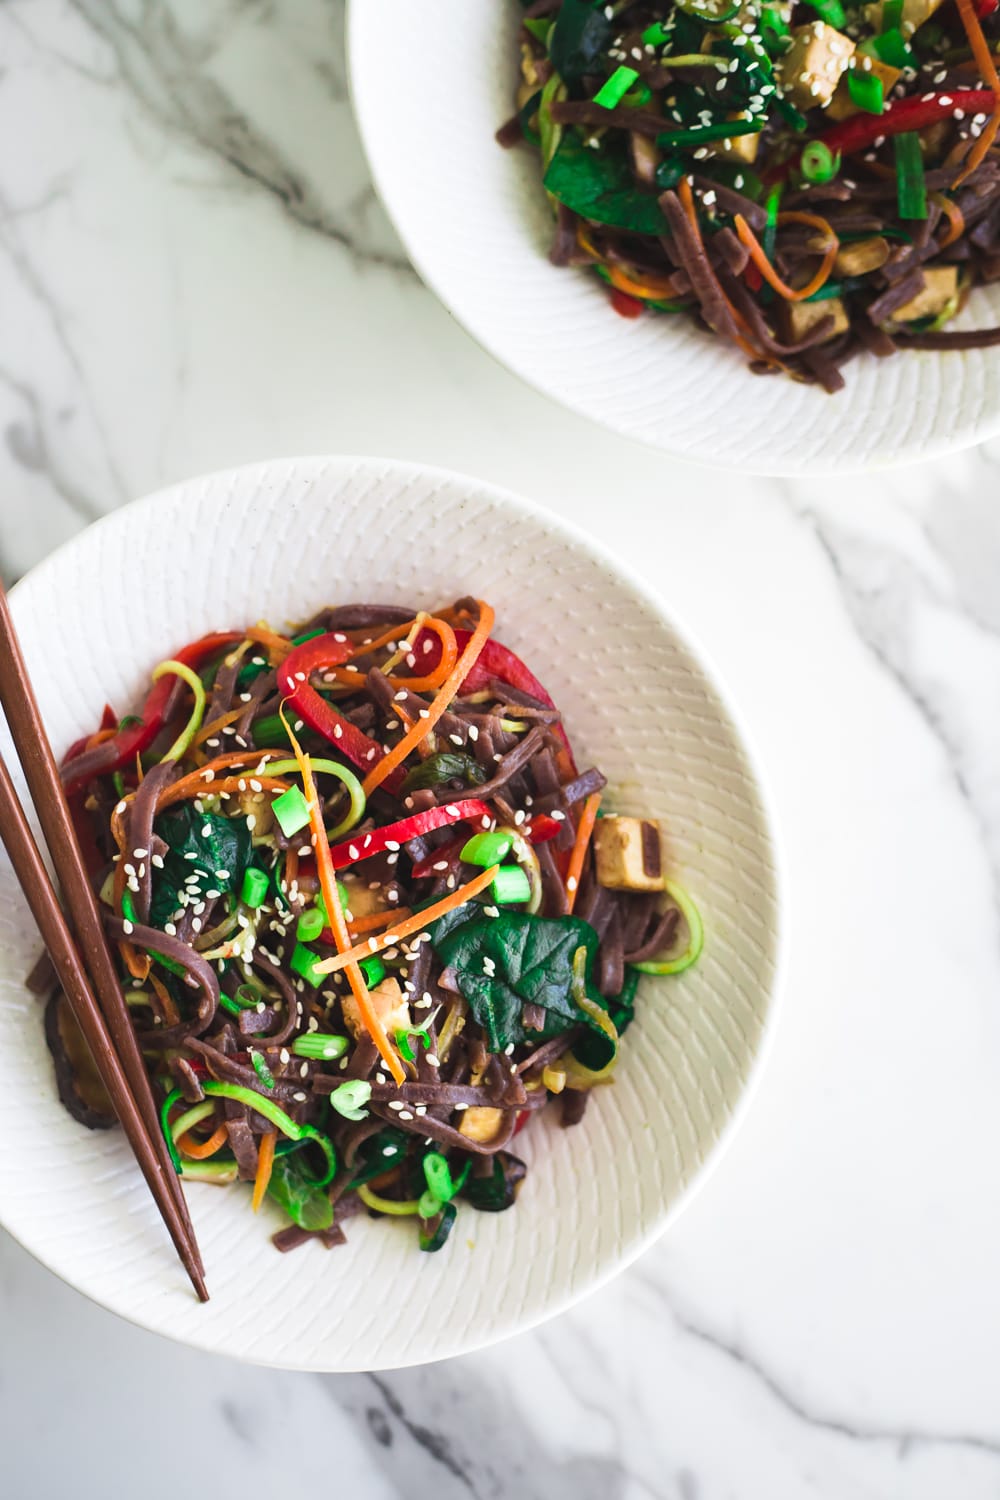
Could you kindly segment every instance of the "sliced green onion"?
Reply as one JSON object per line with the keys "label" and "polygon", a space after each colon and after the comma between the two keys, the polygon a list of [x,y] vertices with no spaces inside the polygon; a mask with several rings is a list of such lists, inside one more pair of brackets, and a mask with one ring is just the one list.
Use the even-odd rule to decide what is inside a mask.
{"label": "sliced green onion", "polygon": [[292,786],[272,802],[271,809],[285,836],[290,837],[308,825],[310,820],[310,811],[309,804],[302,791],[298,786]]}
{"label": "sliced green onion", "polygon": [[157,665],[151,674],[153,682],[165,675],[174,675],[181,678],[191,689],[194,696],[194,704],[188,722],[162,759],[167,760],[179,760],[188,748],[202,723],[206,702],[206,692],[200,677],[187,664],[174,660],[167,660]]}
{"label": "sliced green onion", "polygon": [[[325,1155],[327,1165],[324,1174],[315,1180],[318,1186],[326,1186],[332,1181],[336,1171],[336,1154],[332,1143],[320,1132],[310,1125],[296,1123],[271,1099],[241,1085],[203,1080],[201,1086],[206,1094],[234,1100],[247,1106],[265,1118],[292,1141],[307,1141],[315,1143]],[[181,1095],[178,1089],[165,1100],[162,1113],[164,1120],[172,1104]],[[171,1143],[168,1136],[168,1148]]]}
{"label": "sliced green onion", "polygon": [[898,27],[894,27],[874,39],[872,44],[874,52],[880,61],[894,68],[903,69],[915,65],[915,57]]}
{"label": "sliced green onion", "polygon": [[664,149],[685,146],[698,146],[704,142],[757,133],[762,129],[762,121],[758,119],[721,121],[690,128],[682,128],[662,133],[656,137],[657,145]]}
{"label": "sliced green onion", "polygon": [[669,880],[665,885],[666,892],[680,910],[689,930],[688,945],[684,952],[675,959],[660,961],[653,960],[635,963],[630,966],[640,972],[661,975],[682,972],[696,962],[702,951],[704,943],[704,928],[698,909],[685,890]]}
{"label": "sliced green onion", "polygon": [[517,866],[500,868],[490,886],[491,900],[498,905],[506,905],[529,901],[532,893],[531,883],[525,871]]}
{"label": "sliced green onion", "polygon": [[315,952],[302,944],[297,942],[292,952],[289,962],[291,969],[313,987],[317,989],[327,982],[327,977],[325,973],[319,970],[317,966],[324,961]]}
{"label": "sliced green onion", "polygon": [[358,960],[358,965],[365,979],[366,984],[369,988],[373,988],[385,978],[387,972],[385,964],[380,957],[375,955]]}
{"label": "sliced green onion", "polygon": [[422,1229],[419,1235],[419,1245],[421,1250],[427,1252],[435,1252],[441,1249],[448,1239],[457,1216],[457,1210],[454,1203],[448,1203],[443,1206],[437,1226],[429,1233]]}
{"label": "sliced green onion", "polygon": [[296,927],[296,936],[303,943],[314,942],[320,935],[326,926],[326,920],[322,911],[316,907],[312,907],[303,912],[299,918]]}
{"label": "sliced green onion", "polygon": [[668,35],[661,22],[654,22],[642,33],[641,41],[644,46],[662,46],[668,41]]}
{"label": "sliced green onion", "polygon": [[273,1091],[275,1084],[274,1077],[263,1056],[254,1049],[250,1049],[250,1059],[255,1072],[265,1088]]}
{"label": "sliced green onion", "polygon": [[329,1095],[331,1106],[345,1118],[352,1121],[359,1121],[367,1118],[369,1112],[363,1107],[371,1100],[372,1086],[367,1080],[357,1079],[346,1080]]}
{"label": "sliced green onion", "polygon": [[525,17],[522,21],[523,28],[537,40],[546,43],[549,31],[553,23],[550,17]]}
{"label": "sliced green onion", "polygon": [[866,72],[852,68],[847,75],[848,89],[851,100],[858,109],[875,114],[883,113],[885,101],[883,80],[875,72]]}
{"label": "sliced green onion", "polygon": [[471,1161],[465,1164],[457,1180],[453,1179],[448,1159],[441,1152],[429,1152],[424,1156],[422,1165],[428,1192],[441,1204],[449,1202],[460,1192],[471,1170]]}
{"label": "sliced green onion", "polygon": [[443,1203],[428,1189],[423,1193],[418,1201],[418,1215],[425,1220],[433,1219],[442,1211]]}
{"label": "sliced green onion", "polygon": [[761,12],[761,23],[762,27],[770,30],[779,38],[787,37],[791,32],[788,24],[776,8],[765,6]]}
{"label": "sliced green onion", "polygon": [[341,1035],[321,1033],[317,1031],[300,1036],[290,1046],[290,1050],[295,1056],[316,1060],[331,1060],[340,1058],[347,1052],[349,1045],[348,1039]]}
{"label": "sliced green onion", "polygon": [[374,1192],[365,1184],[360,1184],[356,1190],[358,1196],[367,1207],[379,1213],[396,1216],[416,1216],[419,1211],[419,1200],[398,1201],[382,1197]]}
{"label": "sliced green onion", "polygon": [[640,82],[622,98],[621,105],[628,107],[641,107],[648,103],[652,96],[652,91],[648,86]]}
{"label": "sliced green onion", "polygon": [[266,872],[256,867],[252,866],[246,870],[242,884],[240,896],[240,902],[251,909],[259,909],[265,902],[269,886],[269,878]]}
{"label": "sliced green onion", "polygon": [[841,0],[807,0],[807,2],[826,24],[841,31],[846,23],[846,15]]}
{"label": "sliced green onion", "polygon": [[[366,807],[366,799],[361,783],[355,774],[346,767],[328,759],[309,756],[309,761],[313,773],[331,775],[341,781],[348,793],[350,800],[350,806],[344,819],[335,826],[327,830],[327,837],[332,840],[353,828],[363,817]],[[293,759],[271,762],[267,766],[267,774],[279,776],[298,773],[298,763]]]}
{"label": "sliced green onion", "polygon": [[615,108],[639,77],[638,71],[627,65],[619,65],[594,96],[593,103],[608,109]]}
{"label": "sliced green onion", "polygon": [[881,15],[881,32],[901,28],[904,10],[904,0],[883,0]]}
{"label": "sliced green onion", "polygon": [[897,176],[897,199],[900,219],[917,220],[927,219],[927,200],[924,167],[920,139],[916,131],[898,133],[894,138],[895,161]]}
{"label": "sliced green onion", "polygon": [[800,160],[800,169],[803,177],[810,183],[826,183],[833,179],[839,171],[841,160],[839,151],[835,157],[822,141],[815,140],[808,143],[802,153]]}
{"label": "sliced green onion", "polygon": [[397,1048],[406,1061],[415,1062],[415,1055],[411,1037],[419,1037],[426,1049],[430,1048],[429,1028],[435,1020],[440,1006],[422,1024],[399,1028],[395,1034]]}
{"label": "sliced green onion", "polygon": [[512,835],[507,831],[498,830],[494,832],[474,834],[465,844],[460,852],[460,859],[465,862],[486,868],[493,864],[502,862],[510,851],[513,841]]}

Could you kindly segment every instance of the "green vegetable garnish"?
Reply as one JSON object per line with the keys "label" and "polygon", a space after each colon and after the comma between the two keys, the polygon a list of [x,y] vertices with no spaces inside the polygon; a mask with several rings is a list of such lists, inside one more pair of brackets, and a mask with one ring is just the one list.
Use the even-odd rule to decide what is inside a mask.
{"label": "green vegetable garnish", "polygon": [[658,235],[666,233],[666,222],[655,196],[639,191],[636,187],[624,145],[605,142],[600,152],[587,148],[579,136],[565,131],[545,174],[544,186],[552,196],[590,221],[628,229],[638,233]]}
{"label": "green vegetable garnish", "polygon": [[609,109],[615,108],[639,77],[638,71],[627,65],[619,65],[594,96],[594,103]]}
{"label": "green vegetable garnish", "polygon": [[304,911],[298,920],[296,927],[296,937],[303,943],[313,942],[320,936],[327,924],[323,913],[317,906]]}
{"label": "green vegetable garnish", "polygon": [[275,1087],[274,1077],[263,1056],[252,1048],[249,1054],[251,1063],[257,1076],[265,1088],[272,1091]]}
{"label": "green vegetable garnish", "polygon": [[370,988],[377,986],[386,976],[387,971],[384,963],[380,957],[375,955],[359,959],[359,967],[365,979],[366,985]]}
{"label": "green vegetable garnish", "polygon": [[292,786],[273,801],[271,807],[274,816],[286,837],[291,837],[309,824],[310,816],[309,805],[301,789],[297,786]]}
{"label": "green vegetable garnish", "polygon": [[348,1038],[340,1035],[324,1033],[316,1031],[299,1037],[290,1046],[291,1053],[299,1057],[316,1060],[333,1060],[342,1057],[349,1048]]}
{"label": "green vegetable garnish", "polygon": [[[293,1142],[311,1142],[319,1147],[327,1161],[323,1176],[315,1179],[317,1186],[325,1186],[331,1182],[336,1172],[336,1152],[327,1137],[310,1125],[296,1123],[272,1100],[245,1086],[205,1079],[200,1085],[207,1096],[226,1098],[245,1105],[266,1119]],[[166,1097],[161,1108],[161,1123],[164,1135],[175,1169],[181,1172],[181,1163],[168,1123],[170,1111],[182,1097],[180,1090],[173,1090]]]}
{"label": "green vegetable garnish", "polygon": [[895,161],[897,176],[897,199],[900,219],[918,220],[927,218],[927,201],[925,175],[919,134],[914,131],[898,133],[894,138]]}
{"label": "green vegetable garnish", "polygon": [[824,183],[833,179],[839,171],[841,159],[839,152],[835,157],[823,142],[816,140],[807,144],[802,153],[800,161],[800,170],[806,181],[813,183]]}
{"label": "green vegetable garnish", "polygon": [[419,1235],[419,1245],[421,1250],[427,1252],[435,1252],[441,1249],[447,1240],[457,1216],[457,1210],[454,1203],[447,1203],[442,1208],[440,1216],[436,1226],[429,1231],[422,1228]]}
{"label": "green vegetable garnish", "polygon": [[258,909],[265,903],[270,882],[266,872],[252,865],[245,872],[240,894],[241,903],[252,909]]}
{"label": "green vegetable garnish", "polygon": [[873,72],[866,72],[852,68],[847,75],[848,89],[852,102],[861,110],[875,114],[881,114],[884,109],[884,87],[882,79]]}
{"label": "green vegetable garnish", "polygon": [[513,841],[512,835],[508,832],[500,830],[495,832],[474,834],[466,843],[460,851],[460,860],[485,868],[503,861],[510,851]]}
{"label": "green vegetable garnish", "polygon": [[698,909],[686,891],[675,883],[666,881],[665,888],[666,892],[680,910],[688,929],[688,942],[684,951],[677,958],[665,960],[650,960],[637,963],[631,966],[640,972],[659,975],[678,973],[690,967],[700,957],[704,944],[704,928]]}
{"label": "green vegetable garnish", "polygon": [[599,70],[602,57],[614,33],[614,20],[605,15],[604,6],[591,0],[563,0],[548,42],[549,55],[556,73],[568,83],[577,83],[585,74]]}
{"label": "green vegetable garnish", "polygon": [[314,1231],[330,1228],[334,1218],[334,1210],[328,1194],[304,1169],[294,1153],[275,1157],[267,1192],[280,1206],[292,1221],[301,1228]]}
{"label": "green vegetable garnish", "polygon": [[847,17],[843,6],[839,0],[807,0],[807,2],[826,24],[838,30],[842,30],[846,23]]}
{"label": "green vegetable garnish", "polygon": [[325,973],[318,971],[317,967],[323,960],[312,950],[304,946],[301,942],[297,942],[293,950],[289,960],[290,967],[311,986],[318,989],[328,982],[328,977]]}
{"label": "green vegetable garnish", "polygon": [[345,1118],[352,1121],[359,1121],[367,1118],[368,1112],[364,1107],[370,1100],[373,1086],[366,1080],[350,1079],[342,1083],[329,1096],[332,1107]]}
{"label": "green vegetable garnish", "polygon": [[182,894],[191,902],[206,899],[209,890],[221,895],[240,892],[252,854],[251,836],[245,818],[198,811],[192,802],[186,801],[170,808],[156,819],[155,831],[168,847],[162,868],[154,870],[150,918],[151,924],[161,928],[182,908]]}
{"label": "green vegetable garnish", "polygon": [[415,790],[434,787],[450,780],[462,779],[467,785],[478,785],[486,782],[487,774],[472,755],[459,751],[443,751],[433,754],[410,770],[401,784],[401,793],[407,794]]}
{"label": "green vegetable garnish", "polygon": [[498,905],[511,905],[527,901],[531,894],[531,885],[527,875],[519,866],[500,868],[490,887],[491,900]]}

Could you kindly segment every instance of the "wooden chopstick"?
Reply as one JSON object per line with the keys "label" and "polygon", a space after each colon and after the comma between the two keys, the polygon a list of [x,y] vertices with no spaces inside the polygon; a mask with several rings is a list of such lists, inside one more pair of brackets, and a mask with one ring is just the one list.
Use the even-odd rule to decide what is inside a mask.
{"label": "wooden chopstick", "polygon": [[76,839],[59,773],[36,699],[3,587],[0,583],[0,699],[62,889],[79,951],[100,1005],[101,1012],[145,1128],[145,1134],[160,1165],[161,1176],[179,1221],[189,1257],[203,1281],[204,1269],[181,1186],[160,1127],[150,1082],[115,968],[95,896]]}
{"label": "wooden chopstick", "polygon": [[145,1124],[114,1048],[45,866],[31,832],[6,765],[0,757],[0,839],[6,849],[65,994],[134,1153],[200,1300],[209,1300],[202,1271],[191,1253],[189,1238],[167,1186],[167,1178],[145,1128]]}

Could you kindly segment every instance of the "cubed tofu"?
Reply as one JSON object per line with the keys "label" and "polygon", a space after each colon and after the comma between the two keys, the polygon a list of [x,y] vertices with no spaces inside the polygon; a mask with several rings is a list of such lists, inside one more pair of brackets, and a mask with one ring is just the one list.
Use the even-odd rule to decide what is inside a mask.
{"label": "cubed tofu", "polygon": [[883,98],[887,101],[895,84],[901,76],[901,71],[865,54],[855,53],[850,68],[845,71],[827,108],[827,115],[834,120],[839,121],[859,112],[859,108],[854,102],[851,96],[848,80],[849,72],[854,71],[864,75],[872,75],[881,79],[883,86]]}
{"label": "cubed tofu", "polygon": [[595,826],[593,839],[598,883],[606,888],[637,891],[659,891],[665,889],[665,876],[663,871],[659,824],[652,820],[610,815],[598,820]]}
{"label": "cubed tofu", "polygon": [[459,1129],[460,1134],[479,1143],[491,1142],[498,1134],[503,1124],[503,1111],[497,1108],[484,1106],[474,1106],[464,1111]]}
{"label": "cubed tofu", "polygon": [[943,311],[957,293],[958,268],[952,265],[926,268],[924,272],[925,285],[916,295],[892,313],[892,321],[897,324],[935,316]]}
{"label": "cubed tofu", "polygon": [[[900,28],[904,36],[909,37],[938,10],[944,0],[904,0]],[[883,0],[865,7],[865,18],[875,31],[880,33],[883,29]]]}
{"label": "cubed tofu", "polygon": [[850,277],[864,275],[884,265],[890,253],[888,241],[883,236],[873,236],[866,239],[842,245],[838,251],[834,264],[834,274],[839,277]]}
{"label": "cubed tofu", "polygon": [[348,893],[348,909],[353,919],[366,917],[389,909],[390,903],[385,899],[383,886],[379,885],[377,889],[371,889],[369,883],[353,875],[341,876],[341,880]]}
{"label": "cubed tofu", "polygon": [[788,304],[786,314],[787,330],[790,340],[797,341],[807,336],[822,319],[832,317],[833,323],[821,342],[825,342],[847,331],[849,322],[842,299],[834,297],[814,302],[801,302]]}
{"label": "cubed tofu", "polygon": [[[409,1004],[396,979],[390,976],[370,990],[369,995],[373,1010],[391,1039],[398,1030],[409,1027],[411,1020]],[[368,1033],[353,993],[348,992],[343,999],[344,1023],[356,1040]]]}
{"label": "cubed tofu", "polygon": [[818,20],[804,26],[793,28],[792,45],[779,64],[781,82],[785,94],[797,108],[804,111],[825,106],[829,103],[855,50],[855,44],[848,36],[823,22]]}
{"label": "cubed tofu", "polygon": [[[760,132],[735,135],[730,138],[724,138],[715,145],[712,155],[721,160],[747,164],[752,164],[756,159],[760,138]],[[731,116],[734,120],[744,118],[743,116]]]}

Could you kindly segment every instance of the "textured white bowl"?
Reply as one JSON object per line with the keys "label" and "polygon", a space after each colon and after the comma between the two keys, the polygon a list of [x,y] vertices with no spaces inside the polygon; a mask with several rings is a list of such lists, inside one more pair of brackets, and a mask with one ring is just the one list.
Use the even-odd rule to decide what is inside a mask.
{"label": "textured white bowl", "polygon": [[626,1264],[666,1226],[736,1123],[758,1064],[775,994],[780,922],[773,836],[752,761],[716,682],[663,606],[598,549],[536,508],[474,480],[402,463],[336,458],[267,463],[191,481],[115,512],[48,559],[14,590],[14,612],[57,754],[94,726],[107,699],[120,713],[137,704],[154,663],[208,629],[303,618],[326,602],[370,599],[427,604],[473,592],[495,603],[498,637],[523,653],[562,707],[582,765],[598,763],[609,777],[612,806],[663,818],[672,865],[704,911],[708,936],[703,960],[683,977],[643,981],[637,1022],[625,1040],[617,1084],[599,1092],[580,1127],[566,1131],[546,1120],[518,1139],[531,1168],[514,1211],[490,1216],[465,1208],[444,1252],[420,1254],[410,1225],[353,1220],[347,1246],[328,1254],[313,1244],[282,1258],[268,1240],[281,1221],[277,1210],[251,1215],[248,1192],[194,1183],[187,1190],[207,1266],[212,1302],[201,1308],[189,1292],[120,1133],[88,1132],[66,1115],[57,1099],[38,1006],[22,983],[40,947],[8,863],[0,868],[0,1222],[40,1260],[87,1295],[138,1324],[202,1348],[282,1367],[329,1370],[393,1367],[462,1352],[525,1328],[563,1308]]}
{"label": "textured white bowl", "polygon": [[[781,376],[753,376],[739,354],[681,317],[621,318],[611,309],[606,292],[590,273],[553,268],[547,260],[553,225],[535,154],[527,148],[504,151],[494,143],[494,130],[512,114],[519,58],[515,38],[521,7],[517,0],[457,4],[452,0],[351,0],[349,15],[351,82],[355,110],[377,189],[420,275],[473,336],[494,356],[544,393],[608,427],[703,464],[774,475],[853,471],[925,459],[981,441],[1000,430],[1000,348],[942,354],[915,351],[884,360],[860,356],[845,369],[847,388],[834,397]],[[976,291],[955,328],[992,327],[1000,318],[1000,284]]]}

